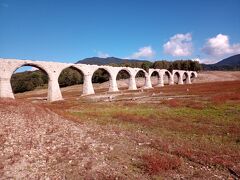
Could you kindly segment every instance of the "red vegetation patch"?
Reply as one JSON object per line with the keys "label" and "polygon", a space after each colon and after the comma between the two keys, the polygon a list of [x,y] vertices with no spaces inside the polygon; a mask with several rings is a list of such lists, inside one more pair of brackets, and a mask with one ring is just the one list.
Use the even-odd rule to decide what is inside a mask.
{"label": "red vegetation patch", "polygon": [[182,106],[182,104],[180,100],[175,99],[171,99],[169,100],[163,101],[163,105],[164,104],[170,107],[178,107]]}
{"label": "red vegetation patch", "polygon": [[130,114],[125,114],[127,113],[123,114],[121,113],[117,113],[112,116],[112,117],[121,121],[130,122],[136,123],[140,123],[146,125],[152,125],[153,123],[152,119],[143,117],[141,116]]}
{"label": "red vegetation patch", "polygon": [[204,104],[202,102],[192,101],[188,101],[186,105],[186,107],[189,107],[190,108],[202,110],[204,108]]}
{"label": "red vegetation patch", "polygon": [[164,171],[177,169],[177,168],[181,166],[181,161],[178,157],[174,156],[172,156],[165,154],[153,154],[149,155],[144,155],[141,157],[143,161],[143,168],[145,172],[151,175],[155,175],[159,173]]}
{"label": "red vegetation patch", "polygon": [[231,168],[235,166],[239,160],[240,157],[239,157],[238,153],[237,153],[233,151],[228,151],[224,152],[223,150],[221,151],[215,149],[211,149],[211,147],[208,147],[208,151],[200,150],[195,150],[190,147],[191,146],[186,145],[185,146],[179,147],[177,148],[173,151],[170,153],[177,155],[177,156],[185,158],[189,160],[203,165],[218,166],[227,168]]}
{"label": "red vegetation patch", "polygon": [[240,153],[235,150],[223,148],[220,149],[210,145],[206,144],[198,144],[196,150],[196,145],[192,144],[192,145],[185,142],[183,142],[176,140],[168,140],[164,139],[163,141],[161,140],[155,140],[151,142],[150,147],[159,151],[160,151],[171,154],[174,157],[183,158],[196,163],[203,165],[207,165],[211,166],[229,168],[233,168],[237,171],[240,171],[240,169],[238,165],[240,161]]}
{"label": "red vegetation patch", "polygon": [[211,99],[214,104],[222,104],[228,101],[233,101],[240,100],[240,93],[230,93],[226,94],[218,94],[212,97]]}
{"label": "red vegetation patch", "polygon": [[9,106],[15,106],[19,105],[19,102],[13,99],[9,98],[1,98],[0,101],[0,108],[5,108]]}

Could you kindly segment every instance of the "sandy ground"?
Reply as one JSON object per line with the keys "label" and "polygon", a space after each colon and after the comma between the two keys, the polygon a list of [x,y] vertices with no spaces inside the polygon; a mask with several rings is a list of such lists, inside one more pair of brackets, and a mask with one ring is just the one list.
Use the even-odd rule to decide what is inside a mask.
{"label": "sandy ground", "polygon": [[198,75],[198,79],[197,77],[195,81],[193,82],[195,83],[201,83],[210,82],[227,81],[233,81],[240,80],[240,71],[202,71],[204,72],[199,72]]}

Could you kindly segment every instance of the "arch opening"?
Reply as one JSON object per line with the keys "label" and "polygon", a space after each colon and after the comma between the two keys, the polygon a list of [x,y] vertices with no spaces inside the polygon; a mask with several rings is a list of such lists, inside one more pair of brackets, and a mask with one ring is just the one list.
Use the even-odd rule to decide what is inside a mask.
{"label": "arch opening", "polygon": [[152,86],[154,86],[158,85],[160,76],[159,77],[159,73],[157,71],[153,71],[150,78],[151,80]]}
{"label": "arch opening", "polygon": [[179,72],[175,72],[174,74],[173,81],[174,79],[174,84],[178,84],[180,77],[180,76]]}
{"label": "arch opening", "polygon": [[139,70],[135,76],[136,82],[136,84],[137,88],[141,88],[145,86],[146,80],[146,76],[144,71],[143,70]]}
{"label": "arch opening", "polygon": [[[63,96],[64,97],[68,96],[67,97],[79,95],[79,89],[81,89],[81,95],[82,93],[82,85],[84,80],[84,76],[83,72],[79,69],[73,66],[71,66],[62,70],[58,78],[58,82],[61,89],[61,92]],[[71,88],[71,92],[69,92],[69,88]],[[69,86],[73,86],[75,87],[67,87]],[[75,86],[76,84],[78,86]]]}
{"label": "arch opening", "polygon": [[171,76],[170,72],[166,71],[165,72],[163,75],[163,79],[164,85],[169,85],[170,84],[170,80]]}
{"label": "arch opening", "polygon": [[187,72],[184,72],[183,75],[182,80],[183,78],[183,83],[186,84],[187,84],[187,80],[188,76]]}
{"label": "arch opening", "polygon": [[117,75],[117,84],[119,89],[121,90],[125,90],[129,88],[130,74],[127,70],[123,69],[119,71]]}
{"label": "arch opening", "polygon": [[[24,97],[27,97],[33,99],[43,100],[47,100],[48,90],[47,91],[48,86],[49,76],[47,72],[42,68],[36,65],[32,64],[24,64],[16,69],[11,76],[10,82],[11,84],[12,90],[15,95],[16,98],[23,98],[22,93],[24,93]],[[38,92],[33,94],[29,92],[34,90],[38,90]]]}
{"label": "arch opening", "polygon": [[97,92],[105,92],[109,90],[110,86],[111,75],[110,74],[106,69],[102,68],[99,68],[93,73],[92,80],[94,90],[97,90]]}
{"label": "arch opening", "polygon": [[192,72],[190,76],[191,83],[192,82],[195,80],[196,76],[194,72]]}

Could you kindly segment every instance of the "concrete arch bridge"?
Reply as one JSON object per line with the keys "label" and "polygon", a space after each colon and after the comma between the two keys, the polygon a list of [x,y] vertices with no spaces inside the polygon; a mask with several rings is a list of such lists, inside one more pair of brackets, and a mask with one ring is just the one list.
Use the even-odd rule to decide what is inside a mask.
{"label": "concrete arch bridge", "polygon": [[62,71],[67,68],[72,68],[82,73],[84,77],[83,87],[83,91],[82,95],[86,95],[95,94],[92,82],[92,77],[95,71],[102,69],[106,70],[109,74],[109,92],[115,92],[119,91],[117,83],[117,76],[120,71],[126,71],[129,75],[129,81],[128,90],[137,90],[136,81],[136,76],[138,72],[142,72],[145,76],[145,83],[144,88],[148,89],[153,87],[151,80],[153,73],[157,74],[158,78],[158,82],[156,86],[159,87],[164,86],[164,78],[168,79],[168,85],[179,84],[192,84],[193,79],[197,77],[197,72],[193,71],[174,70],[171,72],[165,69],[149,69],[149,72],[147,72],[143,69],[139,68],[121,67],[103,66],[82,64],[62,63],[57,62],[39,61],[26,60],[10,59],[0,59],[0,98],[14,98],[10,80],[14,72],[19,68],[23,66],[30,66],[35,67],[41,70],[47,74],[48,78],[48,101],[54,101],[63,100],[62,94],[59,86],[58,79]]}

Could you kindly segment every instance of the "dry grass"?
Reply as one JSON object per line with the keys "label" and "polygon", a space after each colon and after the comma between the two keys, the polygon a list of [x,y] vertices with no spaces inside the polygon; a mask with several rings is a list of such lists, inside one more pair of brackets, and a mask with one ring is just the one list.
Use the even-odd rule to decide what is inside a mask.
{"label": "dry grass", "polygon": [[141,157],[142,161],[143,159],[143,164],[139,167],[143,169],[145,173],[147,173],[151,175],[156,175],[169,170],[174,170],[180,167],[182,162],[181,161],[178,157],[169,155],[167,154],[146,154]]}

